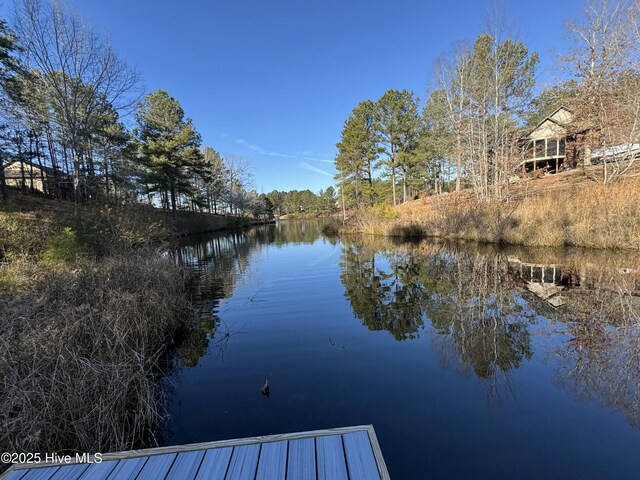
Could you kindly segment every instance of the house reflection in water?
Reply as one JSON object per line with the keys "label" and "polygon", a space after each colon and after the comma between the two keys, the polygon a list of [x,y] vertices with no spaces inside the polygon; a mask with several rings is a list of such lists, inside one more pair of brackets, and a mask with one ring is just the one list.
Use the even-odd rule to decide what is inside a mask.
{"label": "house reflection in water", "polygon": [[554,307],[559,307],[566,303],[565,298],[560,295],[566,286],[576,286],[580,284],[578,277],[568,271],[563,276],[563,271],[560,265],[553,264],[547,265],[521,262],[517,257],[508,257],[509,269],[526,282],[527,289]]}
{"label": "house reflection in water", "polygon": [[543,265],[523,262],[514,257],[509,257],[509,267],[518,271],[521,278],[527,281],[538,283],[545,283],[559,285],[567,284],[566,279],[563,283],[562,273],[562,269],[560,265]]}

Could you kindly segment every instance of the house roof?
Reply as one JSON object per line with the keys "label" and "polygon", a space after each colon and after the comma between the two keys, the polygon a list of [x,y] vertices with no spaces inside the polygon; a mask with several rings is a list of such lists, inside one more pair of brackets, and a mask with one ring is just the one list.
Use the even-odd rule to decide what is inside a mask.
{"label": "house roof", "polygon": [[542,126],[545,122],[549,121],[563,128],[567,126],[570,122],[565,123],[553,118],[557,113],[563,110],[573,115],[573,112],[569,109],[563,106],[560,106],[549,115],[544,118],[532,129],[525,135],[525,138],[530,138],[532,134]]}
{"label": "house roof", "polygon": [[557,113],[563,110],[573,115],[574,112],[571,110],[562,105],[546,117],[550,119],[551,119],[557,123],[563,124],[565,125],[569,123],[571,122],[564,123],[560,122],[559,122],[553,118]]}
{"label": "house roof", "polygon": [[[61,175],[64,173],[59,169],[55,169],[49,166],[41,166],[32,162],[26,161],[21,162],[27,167],[31,167],[35,168],[40,169],[49,175],[53,175],[55,173]],[[6,164],[4,168],[6,169],[11,166],[20,164],[19,160],[12,160]]]}

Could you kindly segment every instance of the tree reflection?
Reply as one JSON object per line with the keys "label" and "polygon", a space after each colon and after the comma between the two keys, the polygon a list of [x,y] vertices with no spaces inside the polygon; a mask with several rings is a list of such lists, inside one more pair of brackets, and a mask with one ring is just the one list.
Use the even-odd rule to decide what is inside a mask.
{"label": "tree reflection", "polygon": [[213,342],[220,350],[219,358],[223,356],[223,350],[235,333],[232,326],[220,328],[220,315],[224,313],[219,311],[220,300],[230,297],[237,285],[247,280],[254,254],[270,245],[277,247],[287,244],[304,243],[313,243],[322,237],[322,227],[325,222],[317,219],[311,219],[258,226],[241,232],[209,235],[190,240],[180,248],[177,256],[192,269],[196,278],[193,288],[193,296],[198,306],[198,319],[196,327],[185,336],[177,347],[177,357],[181,365],[188,367],[196,366],[200,358],[206,354]]}
{"label": "tree reflection", "polygon": [[[640,426],[640,253],[510,248],[441,243],[396,244],[388,241],[360,238],[342,241],[340,263],[342,285],[355,317],[370,330],[387,331],[398,341],[409,341],[424,337],[436,347],[442,366],[483,381],[494,398],[500,396],[501,388],[511,389],[509,376],[533,355],[533,336],[539,336],[537,355],[552,359],[557,369],[556,384],[581,399],[590,400],[623,412],[632,424]],[[179,355],[183,365],[194,366],[207,351],[232,339],[235,326],[220,326],[220,301],[231,296],[235,288],[252,275],[255,251],[287,244],[322,241],[321,222],[308,221],[265,226],[237,234],[211,237],[182,248],[182,257],[198,274],[193,293],[202,305],[198,329],[181,344]],[[530,287],[532,282],[556,286],[565,303],[557,309]]]}
{"label": "tree reflection", "polygon": [[439,337],[435,338],[447,352],[456,351],[458,368],[472,370],[476,376],[482,379],[488,379],[500,372],[505,373],[520,366],[522,360],[531,358],[532,352],[529,326],[535,315],[521,299],[512,279],[508,274],[508,266],[505,256],[495,252],[485,255],[474,254],[468,251],[457,251],[436,255],[432,275],[437,277],[439,271],[446,271],[447,275],[438,282],[437,289],[431,290],[425,302],[425,309]]}
{"label": "tree reflection", "polygon": [[183,261],[194,271],[196,279],[193,288],[193,296],[198,305],[198,315],[197,324],[179,344],[177,357],[181,365],[189,367],[196,366],[200,358],[205,355],[211,342],[215,337],[220,322],[219,313],[220,300],[230,297],[239,281],[244,278],[244,273],[248,268],[251,256],[263,239],[260,233],[249,231],[223,236],[216,236],[180,248]]}
{"label": "tree reflection", "polygon": [[[531,341],[528,325],[534,314],[521,302],[508,273],[508,264],[505,257],[499,254],[479,255],[464,251],[446,250],[436,245],[432,252],[425,252],[424,247],[401,247],[373,245],[361,241],[348,243],[344,246],[341,264],[342,272],[341,279],[355,316],[371,330],[387,330],[398,340],[417,338],[427,318],[433,328],[435,339],[449,363],[454,360],[460,368],[472,370],[478,378],[486,379],[518,367],[523,360],[532,356]],[[457,358],[450,358],[453,351]]]}
{"label": "tree reflection", "polygon": [[[622,411],[633,425],[640,428],[640,253],[599,251],[504,248],[423,242],[416,245],[395,245],[391,242],[358,240],[347,242],[343,249],[341,279],[355,316],[371,330],[387,330],[398,340],[417,338],[423,331],[429,334],[440,353],[442,365],[489,382],[491,393],[498,394],[500,384],[510,388],[508,373],[533,356],[531,327],[538,318],[544,320],[535,334],[555,338],[543,346],[558,363],[556,384],[571,391],[577,398],[598,402],[607,407]],[[556,284],[564,303],[558,309],[527,287],[532,282]]]}
{"label": "tree reflection", "polygon": [[629,268],[629,260],[625,260],[624,268],[617,265],[605,267],[590,263],[583,267],[583,283],[576,289],[566,292],[572,307],[561,315],[563,333],[569,338],[561,347],[554,350],[553,355],[559,360],[559,369],[556,379],[557,384],[569,389],[578,399],[597,401],[608,407],[625,412],[628,421],[636,427],[640,426],[640,297],[636,287],[638,268]]}
{"label": "tree reflection", "polygon": [[342,271],[341,280],[345,288],[345,295],[349,301],[356,317],[371,330],[387,330],[398,340],[415,338],[423,324],[421,301],[423,286],[407,280],[417,274],[416,270],[420,268],[420,262],[413,262],[413,256],[390,251],[384,252],[387,262],[376,262],[376,251],[363,244],[352,243],[344,246],[340,265]]}

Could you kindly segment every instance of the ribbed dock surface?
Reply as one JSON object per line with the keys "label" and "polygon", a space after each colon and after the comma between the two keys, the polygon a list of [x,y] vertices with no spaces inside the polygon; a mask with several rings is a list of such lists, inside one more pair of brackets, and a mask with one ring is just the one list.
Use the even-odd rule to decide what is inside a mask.
{"label": "ribbed dock surface", "polygon": [[207,479],[234,480],[283,480],[288,479],[303,480],[330,479],[385,480],[389,478],[381,451],[372,426],[354,427],[258,437],[125,452],[103,455],[101,463],[83,463],[40,466],[30,465],[16,465],[2,475],[1,480],[201,480]]}

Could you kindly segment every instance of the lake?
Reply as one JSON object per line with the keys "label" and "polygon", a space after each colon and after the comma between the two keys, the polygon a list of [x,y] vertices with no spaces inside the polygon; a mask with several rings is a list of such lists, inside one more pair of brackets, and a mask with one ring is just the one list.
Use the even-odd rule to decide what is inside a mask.
{"label": "lake", "polygon": [[[429,241],[405,243],[375,237],[327,238],[321,233],[322,220],[283,222],[238,233],[190,239],[180,252],[199,277],[194,292],[201,305],[199,328],[180,345],[177,364],[168,384],[172,417],[162,443],[176,444],[368,424],[373,424],[392,478],[637,478],[640,467],[640,264],[638,252],[531,249]],[[271,395],[260,394],[267,378]]]}

